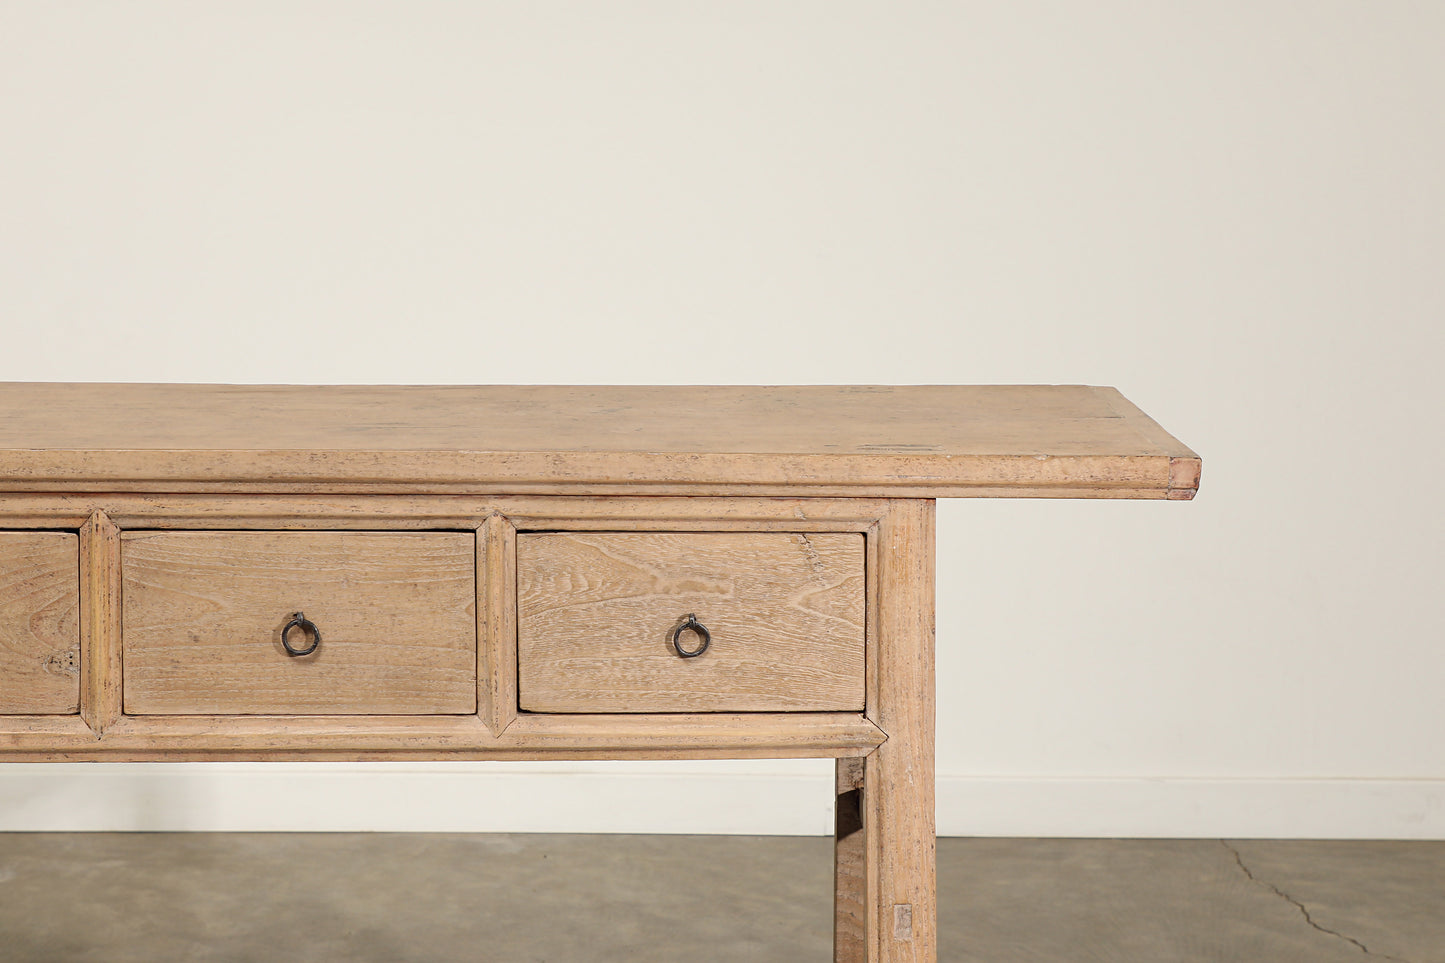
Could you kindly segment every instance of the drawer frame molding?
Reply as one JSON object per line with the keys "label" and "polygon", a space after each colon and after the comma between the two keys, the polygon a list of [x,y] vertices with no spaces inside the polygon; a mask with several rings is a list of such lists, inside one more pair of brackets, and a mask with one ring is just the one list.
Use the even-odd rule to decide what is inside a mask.
{"label": "drawer frame molding", "polygon": [[96,509],[79,528],[81,619],[81,686],[80,717],[98,740],[120,720],[122,700],[120,530],[103,510]]}
{"label": "drawer frame molding", "polygon": [[[458,759],[843,757],[865,755],[888,739],[877,715],[878,542],[884,521],[901,501],[888,499],[376,495],[365,497],[305,495],[40,495],[0,493],[0,528],[70,529],[80,533],[81,613],[81,715],[0,717],[0,759],[211,760],[312,759],[347,760],[454,758]],[[476,716],[289,716],[125,715],[122,708],[121,532],[149,530],[459,531],[475,533],[478,640],[477,711]],[[866,537],[865,712],[553,714],[519,712],[517,691],[516,544],[518,531],[797,532],[860,532]]]}
{"label": "drawer frame molding", "polygon": [[[933,499],[371,495],[364,499],[331,495],[38,495],[0,493],[0,526],[79,531],[82,675],[80,715],[0,717],[0,761],[489,760],[738,758],[836,758],[835,914],[834,957],[837,963],[934,959],[936,910],[934,820],[934,504]],[[205,530],[471,531],[475,534],[478,636],[477,713],[464,716],[127,716],[122,712],[121,532],[170,529]],[[865,708],[863,712],[552,714],[519,712],[517,687],[516,544],[519,531],[858,532],[865,536]]]}

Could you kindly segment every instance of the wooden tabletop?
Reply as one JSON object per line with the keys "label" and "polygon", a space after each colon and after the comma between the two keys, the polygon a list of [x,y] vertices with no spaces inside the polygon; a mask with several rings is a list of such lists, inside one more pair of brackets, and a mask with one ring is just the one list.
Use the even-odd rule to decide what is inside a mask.
{"label": "wooden tabletop", "polygon": [[290,386],[0,383],[0,491],[309,491],[609,494],[690,494],[1124,497],[1190,499],[1199,485],[1200,459],[1113,388],[1079,386]]}

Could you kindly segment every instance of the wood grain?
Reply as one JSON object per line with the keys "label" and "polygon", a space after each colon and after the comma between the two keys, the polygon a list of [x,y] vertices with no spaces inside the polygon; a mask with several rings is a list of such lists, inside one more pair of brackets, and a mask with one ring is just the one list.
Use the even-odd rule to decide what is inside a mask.
{"label": "wood grain", "polygon": [[[474,533],[213,532],[125,533],[122,537],[125,712],[129,714],[180,713],[313,714],[344,713],[474,713],[477,709],[475,542]],[[298,610],[318,626],[324,639],[314,655],[293,658],[281,647],[281,630]]]}
{"label": "wood grain", "polygon": [[834,963],[868,963],[868,879],[862,795],[865,782],[865,759],[860,757],[840,757],[835,764],[834,930],[833,951]]}
{"label": "wood grain", "polygon": [[0,714],[72,714],[78,712],[80,687],[78,549],[76,535],[51,532],[0,532]]}
{"label": "wood grain", "polygon": [[227,715],[124,716],[99,739],[74,716],[0,716],[0,759],[30,761],[81,759],[215,760],[319,757],[363,759],[550,759],[819,758],[866,753],[885,741],[882,731],[858,713],[710,713],[650,715],[520,715],[502,736],[494,738],[484,721],[473,715],[400,716],[396,715],[270,716]]}
{"label": "wood grain", "polygon": [[865,844],[868,848],[870,960],[886,963],[933,963],[936,959],[936,854],[934,780],[935,692],[934,653],[934,503],[926,500],[899,500],[879,525],[879,567],[878,698],[869,708],[869,716],[888,736],[887,741],[866,758],[863,798]]}
{"label": "wood grain", "polygon": [[[835,860],[835,961],[932,963],[937,957],[933,801],[933,496],[1190,499],[1199,485],[1201,460],[1113,389],[1076,386],[754,387],[336,387],[0,384],[0,524],[14,528],[78,528],[81,535],[0,535],[0,637],[19,618],[23,672],[0,644],[0,760],[481,759],[838,757]],[[79,620],[80,676],[47,693],[35,681],[36,640],[73,654]],[[302,609],[325,634],[317,655],[291,659],[278,644],[281,626]],[[670,631],[691,611],[713,631],[712,649],[684,661],[671,650]],[[70,595],[35,614],[31,589],[65,568]],[[52,560],[11,579],[10,548],[45,544]]]}
{"label": "wood grain", "polygon": [[[659,712],[861,710],[864,703],[864,539],[857,533],[612,533],[522,534],[517,539],[517,608],[520,707],[533,712]],[[690,612],[711,632],[710,648],[698,658],[681,658],[672,646],[672,634]],[[699,640],[689,632],[683,644],[694,648]]]}
{"label": "wood grain", "polygon": [[1080,386],[610,386],[289,386],[0,384],[0,489],[98,491],[313,490],[688,494],[717,493],[945,496],[983,487],[1038,494],[1167,498],[1189,484],[1196,456],[1111,388]]}
{"label": "wood grain", "polygon": [[516,530],[504,516],[494,515],[478,530],[478,599],[483,608],[481,647],[479,653],[479,703],[482,714],[493,734],[500,735],[512,724],[518,713],[517,679],[516,584]]}
{"label": "wood grain", "polygon": [[517,528],[532,530],[626,530],[863,531],[884,512],[888,500],[875,498],[669,497],[502,495],[399,495],[235,494],[67,493],[37,494],[0,492],[0,524],[7,527],[81,527],[96,511],[104,512],[113,523],[126,530],[200,530],[223,529],[297,530],[324,528],[340,530],[393,530],[476,529],[499,513]]}
{"label": "wood grain", "polygon": [[80,579],[82,650],[80,715],[97,737],[120,719],[122,706],[121,592],[120,531],[103,511],[95,511],[80,530]]}

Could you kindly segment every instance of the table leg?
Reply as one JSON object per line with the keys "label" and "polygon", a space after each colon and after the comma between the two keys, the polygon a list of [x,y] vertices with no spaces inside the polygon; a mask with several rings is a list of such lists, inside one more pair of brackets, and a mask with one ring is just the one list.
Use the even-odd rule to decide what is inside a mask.
{"label": "table leg", "polygon": [[861,757],[849,757],[836,760],[835,835],[835,880],[834,963],[868,963],[867,936],[868,902],[867,879],[867,855],[863,823],[862,796],[866,761]]}
{"label": "table leg", "polygon": [[935,690],[934,665],[934,505],[933,500],[895,500],[879,527],[877,561],[878,615],[876,681],[867,715],[887,734],[887,741],[866,758],[861,804],[869,892],[868,963],[936,963],[936,865],[934,767]]}

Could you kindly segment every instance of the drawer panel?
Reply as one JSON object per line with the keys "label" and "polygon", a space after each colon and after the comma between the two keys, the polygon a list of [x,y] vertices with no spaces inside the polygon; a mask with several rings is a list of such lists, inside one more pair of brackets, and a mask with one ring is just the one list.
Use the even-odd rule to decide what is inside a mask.
{"label": "drawer panel", "polygon": [[0,714],[76,714],[79,701],[79,569],[78,538],[75,534],[44,532],[0,532]]}
{"label": "drawer panel", "polygon": [[[124,711],[130,714],[456,714],[476,711],[475,536],[467,533],[273,532],[126,532],[122,537],[122,623]],[[302,611],[322,635],[314,654],[290,656],[282,643],[282,632],[295,613]],[[293,630],[290,644],[299,650],[311,642],[309,635]]]}
{"label": "drawer panel", "polygon": [[[859,711],[864,706],[864,537],[857,533],[540,533],[519,535],[517,546],[519,703],[527,712]],[[683,659],[673,647],[673,633],[693,613],[712,638],[703,655]],[[701,638],[688,630],[681,638],[683,649],[695,649]]]}

